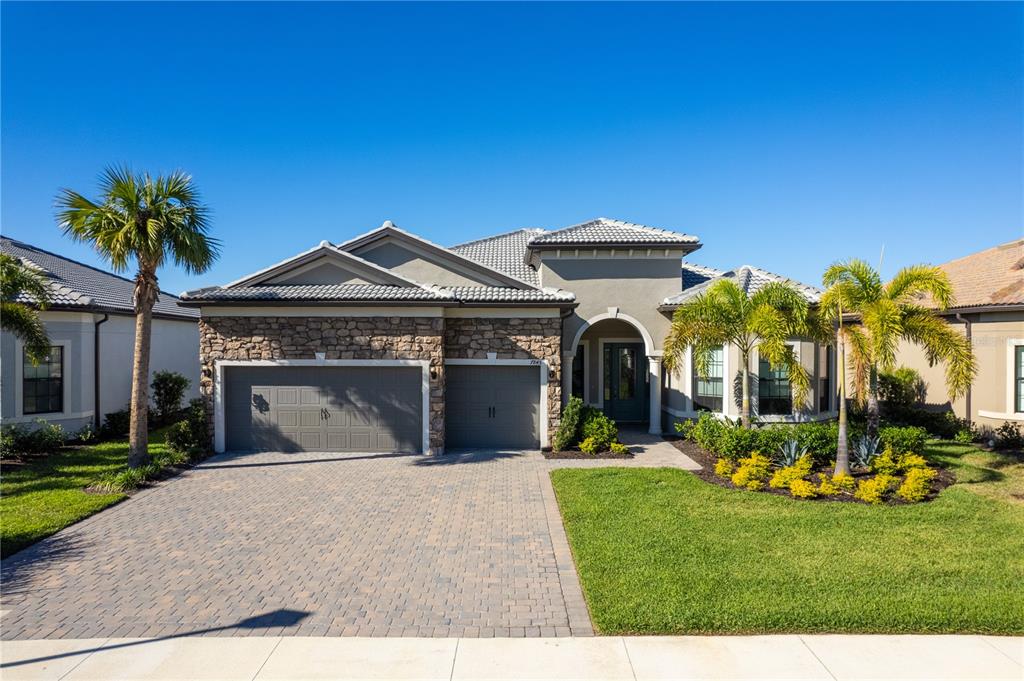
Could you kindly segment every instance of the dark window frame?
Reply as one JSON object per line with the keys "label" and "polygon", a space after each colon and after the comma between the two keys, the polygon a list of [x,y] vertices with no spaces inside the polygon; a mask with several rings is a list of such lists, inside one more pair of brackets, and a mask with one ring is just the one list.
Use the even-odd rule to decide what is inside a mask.
{"label": "dark window frame", "polygon": [[588,359],[586,350],[588,345],[581,343],[576,347],[571,369],[572,373],[571,378],[571,396],[578,396],[586,403],[589,397],[586,393],[587,384],[586,377]]}
{"label": "dark window frame", "polygon": [[[47,360],[37,365],[33,365],[27,354],[23,352],[21,389],[22,415],[33,415],[57,414],[64,412],[64,382],[65,368],[64,345],[55,345],[50,347]],[[58,369],[58,376],[52,376],[54,366]],[[47,376],[38,375],[44,368]],[[57,355],[56,361],[52,358],[55,350]]]}
{"label": "dark window frame", "polygon": [[1016,345],[1014,348],[1014,366],[1015,374],[1014,397],[1014,413],[1024,413],[1024,345]]}
{"label": "dark window frame", "polygon": [[[692,365],[692,399],[694,411],[704,411],[722,413],[724,405],[724,359],[725,351],[724,347],[716,349],[720,356],[717,362],[713,357],[709,365],[709,377],[701,378],[698,374],[695,364]],[[701,388],[707,386],[710,390],[705,391]],[[717,368],[719,376],[713,375]]]}
{"label": "dark window frame", "polygon": [[791,415],[793,411],[792,390],[788,374],[788,368],[783,365],[773,368],[765,358],[759,357],[758,368],[758,415]]}

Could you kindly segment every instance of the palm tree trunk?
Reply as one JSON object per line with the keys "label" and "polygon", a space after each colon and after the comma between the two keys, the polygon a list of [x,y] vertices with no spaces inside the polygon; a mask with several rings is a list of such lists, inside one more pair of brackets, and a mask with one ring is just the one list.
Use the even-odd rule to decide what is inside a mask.
{"label": "palm tree trunk", "polygon": [[147,465],[150,461],[148,449],[148,386],[152,323],[152,310],[157,294],[155,274],[145,274],[141,273],[137,276],[135,294],[136,320],[130,412],[130,422],[128,468],[135,468]]}
{"label": "palm tree trunk", "polygon": [[872,363],[869,372],[869,379],[867,403],[867,435],[872,438],[877,436],[879,425],[878,377],[877,372],[877,367]]}
{"label": "palm tree trunk", "polygon": [[742,395],[741,408],[741,424],[743,428],[750,428],[750,411],[749,376],[749,359],[746,353],[742,353],[742,370],[741,374],[742,378],[741,395]]}
{"label": "palm tree trunk", "polygon": [[837,374],[839,391],[838,418],[838,433],[837,454],[834,475],[850,475],[849,458],[847,416],[846,391],[845,347],[841,330],[837,332]]}

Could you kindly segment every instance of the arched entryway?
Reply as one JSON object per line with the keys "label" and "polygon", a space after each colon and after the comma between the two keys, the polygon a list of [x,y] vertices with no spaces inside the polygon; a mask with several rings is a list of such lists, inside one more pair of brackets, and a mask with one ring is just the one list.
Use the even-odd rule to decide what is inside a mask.
{"label": "arched entryway", "polygon": [[571,343],[564,350],[563,394],[566,401],[570,395],[578,395],[589,405],[596,407],[621,424],[646,424],[650,433],[661,433],[661,353],[655,350],[651,335],[638,320],[626,315],[610,312],[590,318],[578,328]]}

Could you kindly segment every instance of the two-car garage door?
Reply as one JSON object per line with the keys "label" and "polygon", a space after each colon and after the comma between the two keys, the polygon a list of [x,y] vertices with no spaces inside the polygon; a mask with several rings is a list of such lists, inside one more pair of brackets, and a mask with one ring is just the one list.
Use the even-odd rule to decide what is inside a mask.
{"label": "two-car garage door", "polygon": [[230,451],[239,450],[371,452],[422,451],[423,416],[422,369],[418,366],[235,366],[225,368],[225,448]]}

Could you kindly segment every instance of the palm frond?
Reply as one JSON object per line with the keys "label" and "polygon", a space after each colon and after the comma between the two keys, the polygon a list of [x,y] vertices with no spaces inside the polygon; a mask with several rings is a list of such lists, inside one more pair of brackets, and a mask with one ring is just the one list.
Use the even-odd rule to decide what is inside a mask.
{"label": "palm frond", "polygon": [[26,354],[35,365],[45,359],[49,351],[50,343],[45,328],[36,311],[24,304],[2,300],[0,304],[0,327],[22,340]]}
{"label": "palm frond", "polygon": [[906,311],[903,322],[903,338],[923,347],[930,366],[942,362],[945,366],[945,375],[948,394],[951,400],[965,394],[973,382],[977,372],[977,362],[972,350],[970,342],[950,325],[926,308],[916,307]]}
{"label": "palm frond", "polygon": [[925,293],[929,294],[940,309],[946,309],[955,303],[952,286],[946,272],[940,268],[926,265],[913,265],[901,269],[896,274],[885,286],[885,297],[897,303],[912,303],[919,296]]}

